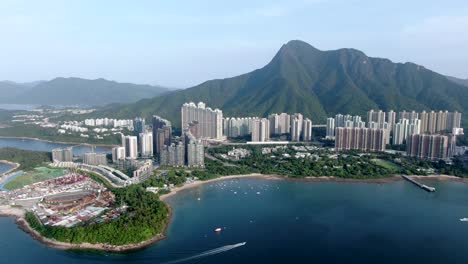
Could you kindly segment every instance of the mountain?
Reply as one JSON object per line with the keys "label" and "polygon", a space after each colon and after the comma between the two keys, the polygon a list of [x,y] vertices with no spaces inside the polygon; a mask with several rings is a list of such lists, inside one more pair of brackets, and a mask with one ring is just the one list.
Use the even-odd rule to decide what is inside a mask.
{"label": "mountain", "polygon": [[[92,80],[77,78],[56,78],[49,81],[42,81],[33,83],[19,84],[11,82],[0,82],[0,102],[54,105],[102,105],[112,103],[128,103],[135,102],[143,98],[150,98],[168,92],[168,89],[157,86],[130,84],[132,83],[120,83],[103,79]],[[15,91],[14,93],[2,93],[4,89],[11,89]]]}
{"label": "mountain", "polygon": [[454,77],[448,76],[446,77],[451,81],[461,85],[467,86],[468,88],[468,79],[462,79]]}
{"label": "mountain", "polygon": [[448,80],[445,76],[441,75],[414,63],[394,63],[387,59],[367,57],[363,52],[353,49],[343,49],[327,51],[321,51],[302,41],[294,40],[285,44],[268,64],[262,68],[236,77],[208,81],[194,87],[174,92],[150,99],[146,99],[126,106],[110,107],[96,114],[102,115],[128,117],[140,116],[149,117],[155,113],[171,120],[175,126],[180,127],[180,107],[184,102],[195,101],[205,101],[209,107],[222,109],[225,116],[265,116],[270,113],[281,112],[301,112],[317,123],[324,123],[326,117],[339,113],[363,114],[370,109],[396,110],[437,110],[441,109],[456,110],[468,113],[468,88]]}
{"label": "mountain", "polygon": [[13,82],[9,81],[0,81],[0,98],[5,100],[1,101],[7,102],[12,99],[28,90],[29,88],[27,85]]}

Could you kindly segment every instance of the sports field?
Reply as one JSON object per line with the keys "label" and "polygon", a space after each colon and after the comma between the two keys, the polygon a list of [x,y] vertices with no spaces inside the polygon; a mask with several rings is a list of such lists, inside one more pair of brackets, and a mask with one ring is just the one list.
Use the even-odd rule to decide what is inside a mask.
{"label": "sports field", "polygon": [[31,171],[27,172],[27,173],[17,177],[9,182],[3,188],[7,190],[12,190],[21,188],[27,185],[46,180],[60,177],[65,175],[65,169],[61,169],[42,167],[38,167]]}

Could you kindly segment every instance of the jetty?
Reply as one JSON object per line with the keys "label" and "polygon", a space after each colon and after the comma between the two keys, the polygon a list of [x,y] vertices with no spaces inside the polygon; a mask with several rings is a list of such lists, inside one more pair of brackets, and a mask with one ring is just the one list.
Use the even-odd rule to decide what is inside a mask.
{"label": "jetty", "polygon": [[405,175],[401,175],[404,179],[414,184],[420,188],[429,192],[435,192],[436,188],[434,187],[428,186],[424,184],[420,183],[413,179]]}

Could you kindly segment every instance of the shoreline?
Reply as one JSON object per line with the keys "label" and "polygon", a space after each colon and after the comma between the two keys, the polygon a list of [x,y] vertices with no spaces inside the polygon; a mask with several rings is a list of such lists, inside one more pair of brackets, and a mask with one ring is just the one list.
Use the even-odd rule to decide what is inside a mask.
{"label": "shoreline", "polygon": [[74,142],[56,141],[43,139],[31,137],[23,137],[5,136],[0,136],[0,138],[11,139],[19,139],[30,140],[46,142],[51,143],[63,144],[74,145],[91,146],[108,147],[110,148],[118,146],[119,145],[109,144],[94,144],[86,143]]}
{"label": "shoreline", "polygon": [[25,213],[25,210],[18,208],[14,208],[10,206],[0,206],[0,217],[11,217],[15,218],[15,224],[23,231],[31,236],[35,240],[51,248],[63,250],[93,250],[116,253],[123,253],[135,251],[143,249],[165,239],[167,230],[171,222],[172,216],[172,208],[166,203],[165,203],[168,208],[168,219],[166,224],[162,233],[155,236],[148,240],[133,244],[119,245],[114,245],[99,243],[98,244],[86,243],[75,244],[71,243],[58,241],[47,238],[31,227],[24,217]]}
{"label": "shoreline", "polygon": [[2,182],[4,176],[14,171],[20,167],[20,164],[18,163],[13,162],[6,160],[0,160],[0,163],[3,163],[12,166],[12,168],[2,173],[0,173],[0,182]]}
{"label": "shoreline", "polygon": [[[172,222],[173,212],[171,205],[167,201],[167,199],[185,190],[191,189],[206,184],[221,181],[233,179],[255,178],[267,180],[284,180],[304,182],[329,182],[352,183],[358,183],[381,184],[396,182],[404,180],[401,176],[396,175],[383,178],[371,179],[353,179],[341,178],[333,176],[326,176],[299,178],[293,178],[285,176],[254,173],[253,174],[237,175],[232,175],[224,176],[203,181],[199,180],[179,187],[173,188],[169,193],[158,196],[159,198],[168,208],[168,215],[167,222],[162,233],[148,240],[139,243],[123,245],[95,244],[87,243],[75,244],[53,240],[45,237],[31,227],[24,218],[25,210],[6,205],[0,206],[0,217],[14,217],[16,223],[20,229],[32,236],[32,238],[52,248],[64,250],[95,250],[107,252],[123,253],[140,250],[148,247],[166,238],[166,234],[169,227]],[[452,181],[468,183],[468,179],[455,176],[445,175],[430,175],[426,176],[414,175],[409,176],[409,177],[421,180],[421,179],[447,181]]]}
{"label": "shoreline", "polygon": [[[332,176],[313,176],[301,178],[296,178],[280,175],[266,174],[254,173],[252,174],[223,176],[205,181],[198,180],[188,184],[184,184],[183,186],[173,188],[170,192],[162,195],[160,195],[160,200],[164,201],[182,191],[200,186],[209,183],[232,179],[255,178],[267,180],[283,180],[303,182],[327,182],[350,183],[358,183],[381,184],[396,182],[403,180],[402,176],[396,175],[380,178],[359,179],[349,178],[343,178]],[[468,183],[468,178],[464,178],[448,175],[429,175],[425,176],[421,175],[410,175],[409,177],[415,179],[426,180],[454,181]]]}

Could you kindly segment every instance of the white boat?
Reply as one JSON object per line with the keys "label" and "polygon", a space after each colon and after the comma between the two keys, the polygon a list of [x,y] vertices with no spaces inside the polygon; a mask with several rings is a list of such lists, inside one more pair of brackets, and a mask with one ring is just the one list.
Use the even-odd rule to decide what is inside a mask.
{"label": "white boat", "polygon": [[222,231],[222,229],[220,228],[216,228],[214,231],[218,233]]}
{"label": "white boat", "polygon": [[462,218],[459,220],[463,222],[468,221],[468,218]]}

